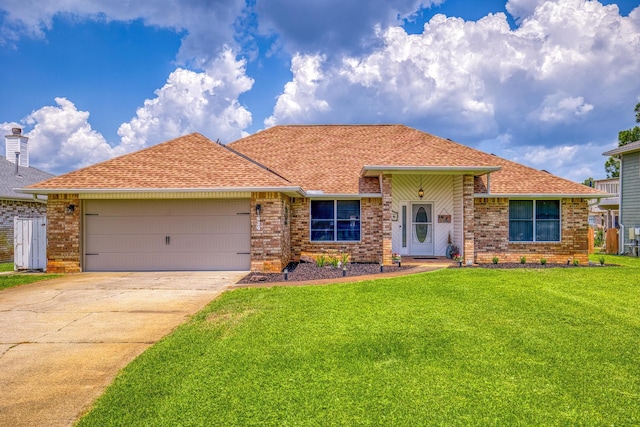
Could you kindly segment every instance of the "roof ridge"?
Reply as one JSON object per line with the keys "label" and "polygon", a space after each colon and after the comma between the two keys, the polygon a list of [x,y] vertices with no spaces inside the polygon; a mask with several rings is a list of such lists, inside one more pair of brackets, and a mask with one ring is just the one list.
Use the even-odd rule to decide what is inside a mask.
{"label": "roof ridge", "polygon": [[268,172],[273,174],[282,179],[288,183],[292,184],[292,182],[288,179],[271,169],[257,161],[234,149],[226,145],[216,141],[217,144],[226,149],[232,153],[252,163]]}

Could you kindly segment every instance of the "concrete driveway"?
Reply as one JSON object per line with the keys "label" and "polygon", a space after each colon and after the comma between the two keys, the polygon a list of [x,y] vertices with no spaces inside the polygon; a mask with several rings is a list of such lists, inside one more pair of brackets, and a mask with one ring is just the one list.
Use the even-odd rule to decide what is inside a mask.
{"label": "concrete driveway", "polygon": [[113,380],[118,372],[148,347],[169,333],[242,277],[246,272],[154,272],[148,273],[82,273],[0,291],[0,426],[71,426]]}

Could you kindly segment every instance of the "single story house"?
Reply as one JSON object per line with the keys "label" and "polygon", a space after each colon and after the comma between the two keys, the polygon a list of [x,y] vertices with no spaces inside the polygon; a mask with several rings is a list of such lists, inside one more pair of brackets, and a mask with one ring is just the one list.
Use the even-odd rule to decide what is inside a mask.
{"label": "single story house", "polygon": [[54,177],[53,175],[30,166],[27,146],[28,138],[23,136],[21,128],[14,128],[12,134],[5,136],[5,157],[0,157],[0,262],[14,262],[14,217],[29,218],[46,216],[46,196],[34,196],[30,194],[19,193],[14,190]]}
{"label": "single story house", "polygon": [[199,134],[194,133],[26,187],[23,192],[48,196],[48,271],[67,272],[121,270],[203,270],[232,269],[268,272],[279,271],[302,255],[341,250],[350,253],[353,261],[392,264],[392,254],[427,257],[446,255],[450,242],[457,246],[466,264],[491,262],[495,255],[503,262],[546,258],[549,263],[566,263],[568,259],[588,262],[588,200],[606,195],[594,189],[403,125],[291,125],[276,126],[226,145],[216,143]]}
{"label": "single story house", "polygon": [[619,191],[619,203],[618,207],[620,232],[619,237],[619,254],[625,254],[640,255],[640,140],[602,153],[606,156],[612,156],[616,158],[620,161],[620,171],[619,178],[620,182]]}

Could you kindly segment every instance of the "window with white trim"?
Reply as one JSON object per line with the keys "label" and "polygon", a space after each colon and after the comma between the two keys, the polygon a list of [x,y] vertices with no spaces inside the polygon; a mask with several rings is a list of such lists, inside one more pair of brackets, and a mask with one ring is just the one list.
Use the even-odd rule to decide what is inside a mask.
{"label": "window with white trim", "polygon": [[310,241],[360,241],[360,200],[311,200]]}
{"label": "window with white trim", "polygon": [[509,200],[509,241],[514,242],[560,242],[560,218],[561,216],[559,200]]}

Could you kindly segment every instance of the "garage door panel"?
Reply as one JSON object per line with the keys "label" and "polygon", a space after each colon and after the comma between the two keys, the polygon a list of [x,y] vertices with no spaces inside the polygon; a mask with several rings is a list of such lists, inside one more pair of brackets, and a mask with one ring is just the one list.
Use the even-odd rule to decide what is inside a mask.
{"label": "garage door panel", "polygon": [[94,235],[87,243],[87,253],[113,253],[124,252],[133,253],[138,252],[161,253],[189,252],[193,253],[210,252],[250,252],[250,243],[245,239],[246,235],[239,233],[230,233],[222,235],[203,234],[199,235],[161,235],[157,234],[121,235]]}
{"label": "garage door panel", "polygon": [[248,270],[250,265],[250,200],[212,200],[89,200],[85,202],[85,263],[83,267],[86,271],[149,270]]}
{"label": "garage door panel", "polygon": [[87,215],[86,224],[92,235],[107,234],[164,234],[168,235],[181,233],[186,234],[196,234],[207,233],[224,234],[239,230],[246,234],[250,231],[250,225],[247,217],[242,215],[224,216],[191,216],[185,217],[181,216],[165,217],[115,216]]}
{"label": "garage door panel", "polygon": [[196,216],[204,214],[211,215],[219,215],[223,216],[228,215],[245,214],[249,214],[250,203],[248,200],[240,199],[226,199],[223,201],[213,201],[209,199],[201,200],[118,200],[116,204],[115,201],[95,200],[87,200],[85,211],[88,214],[93,214],[117,216],[127,216],[125,215],[146,217],[157,216]]}
{"label": "garage door panel", "polygon": [[[202,265],[208,265],[207,270],[226,270],[245,271],[250,263],[250,254],[233,255],[232,256],[227,253],[211,254],[179,254],[175,256],[176,264],[181,267],[173,267],[169,266],[160,258],[151,253],[124,253],[118,253],[102,254],[98,256],[86,256],[86,271],[169,271],[202,270]],[[119,266],[113,269],[112,266]]]}

